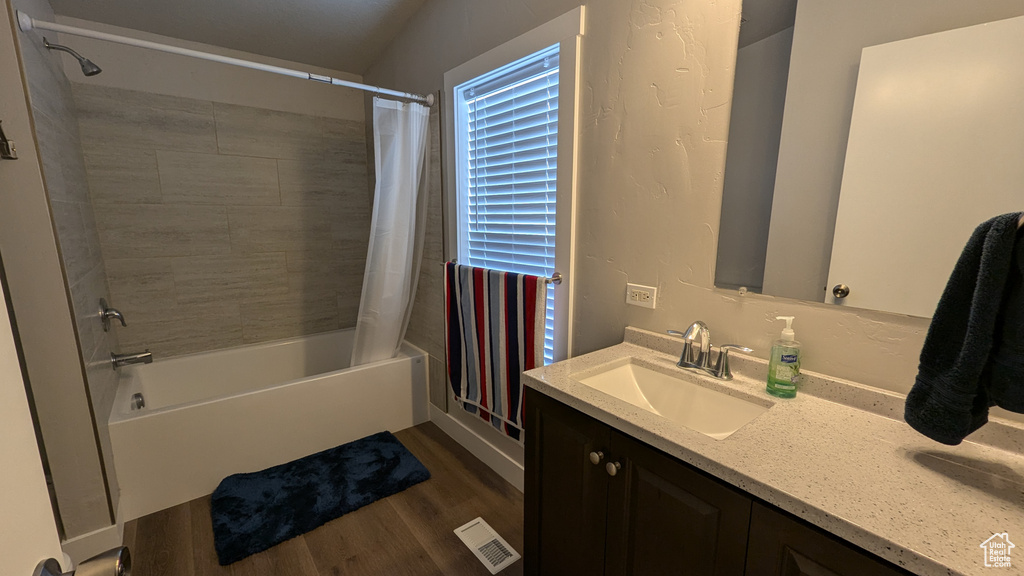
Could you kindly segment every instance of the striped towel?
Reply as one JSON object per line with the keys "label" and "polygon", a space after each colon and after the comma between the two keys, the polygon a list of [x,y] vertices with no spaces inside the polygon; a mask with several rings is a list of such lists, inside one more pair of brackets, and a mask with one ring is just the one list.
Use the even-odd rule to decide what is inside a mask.
{"label": "striped towel", "polygon": [[488,270],[449,262],[445,265],[446,277],[446,328],[447,360],[449,383],[456,397],[469,412],[476,413],[512,438],[521,441],[524,418],[522,372],[543,364],[543,339],[545,296],[546,285],[543,278],[530,275]]}

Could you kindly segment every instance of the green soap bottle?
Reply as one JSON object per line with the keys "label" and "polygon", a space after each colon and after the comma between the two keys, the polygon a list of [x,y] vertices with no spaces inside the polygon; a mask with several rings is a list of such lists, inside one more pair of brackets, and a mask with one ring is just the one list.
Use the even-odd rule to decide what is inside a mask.
{"label": "green soap bottle", "polygon": [[776,320],[786,320],[786,328],[782,330],[781,338],[775,341],[772,348],[769,363],[767,382],[767,392],[774,396],[782,398],[792,398],[796,396],[800,372],[800,343],[795,340],[795,333],[792,328],[793,316],[778,316]]}

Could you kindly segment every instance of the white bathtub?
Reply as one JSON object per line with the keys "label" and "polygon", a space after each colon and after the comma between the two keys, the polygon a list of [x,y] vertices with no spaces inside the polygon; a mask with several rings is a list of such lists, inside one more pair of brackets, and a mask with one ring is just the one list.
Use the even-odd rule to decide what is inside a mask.
{"label": "white bathtub", "polygon": [[[115,467],[121,492],[120,511],[126,521],[212,493],[222,478],[234,473],[257,471],[384,430],[400,430],[427,421],[427,364],[425,352],[406,343],[397,358],[370,365],[348,368],[354,330],[340,331],[175,358],[121,369],[121,378],[109,424]],[[142,393],[146,407],[132,410],[132,395]]]}

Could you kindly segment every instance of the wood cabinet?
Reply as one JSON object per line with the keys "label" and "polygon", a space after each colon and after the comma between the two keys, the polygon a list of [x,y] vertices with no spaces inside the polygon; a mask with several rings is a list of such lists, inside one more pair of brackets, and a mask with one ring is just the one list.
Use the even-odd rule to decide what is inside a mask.
{"label": "wood cabinet", "polygon": [[755,503],[752,510],[746,572],[747,576],[863,576],[901,576],[908,573],[900,569],[893,568],[858,549],[844,542],[786,514],[759,503]]}
{"label": "wood cabinet", "polygon": [[524,559],[527,574],[567,576],[576,575],[678,575],[741,576],[743,571],[751,502],[745,495],[577,411],[528,388],[526,426],[526,538]]}
{"label": "wood cabinet", "polygon": [[606,526],[606,561],[604,574],[617,576],[676,575],[741,576],[744,571],[744,560],[751,506],[751,501],[747,496],[648,446],[618,432],[612,431],[608,457],[620,462],[622,467],[614,477],[608,476],[608,510]]}
{"label": "wood cabinet", "polygon": [[544,576],[603,575],[610,576],[743,576],[906,575],[901,570],[754,499],[749,495],[528,387],[526,397],[525,573]]}
{"label": "wood cabinet", "polygon": [[528,388],[526,394],[526,428],[539,441],[526,443],[525,515],[525,550],[533,553],[524,554],[525,574],[579,575],[604,574],[605,528],[607,504],[607,477],[603,465],[591,464],[589,454],[607,451],[610,430],[606,425]]}

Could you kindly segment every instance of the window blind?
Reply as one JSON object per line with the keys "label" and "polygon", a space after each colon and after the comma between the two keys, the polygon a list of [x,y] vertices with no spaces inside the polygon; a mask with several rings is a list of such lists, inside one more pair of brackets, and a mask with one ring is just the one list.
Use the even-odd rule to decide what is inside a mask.
{"label": "window blind", "polygon": [[[460,233],[460,259],[469,265],[512,272],[551,276],[555,270],[555,243],[558,107],[558,44],[458,87],[457,91],[466,120],[459,136],[464,142],[465,162],[459,168],[464,190],[461,199],[463,229]],[[554,286],[548,285],[544,349],[545,365],[553,360]]]}

